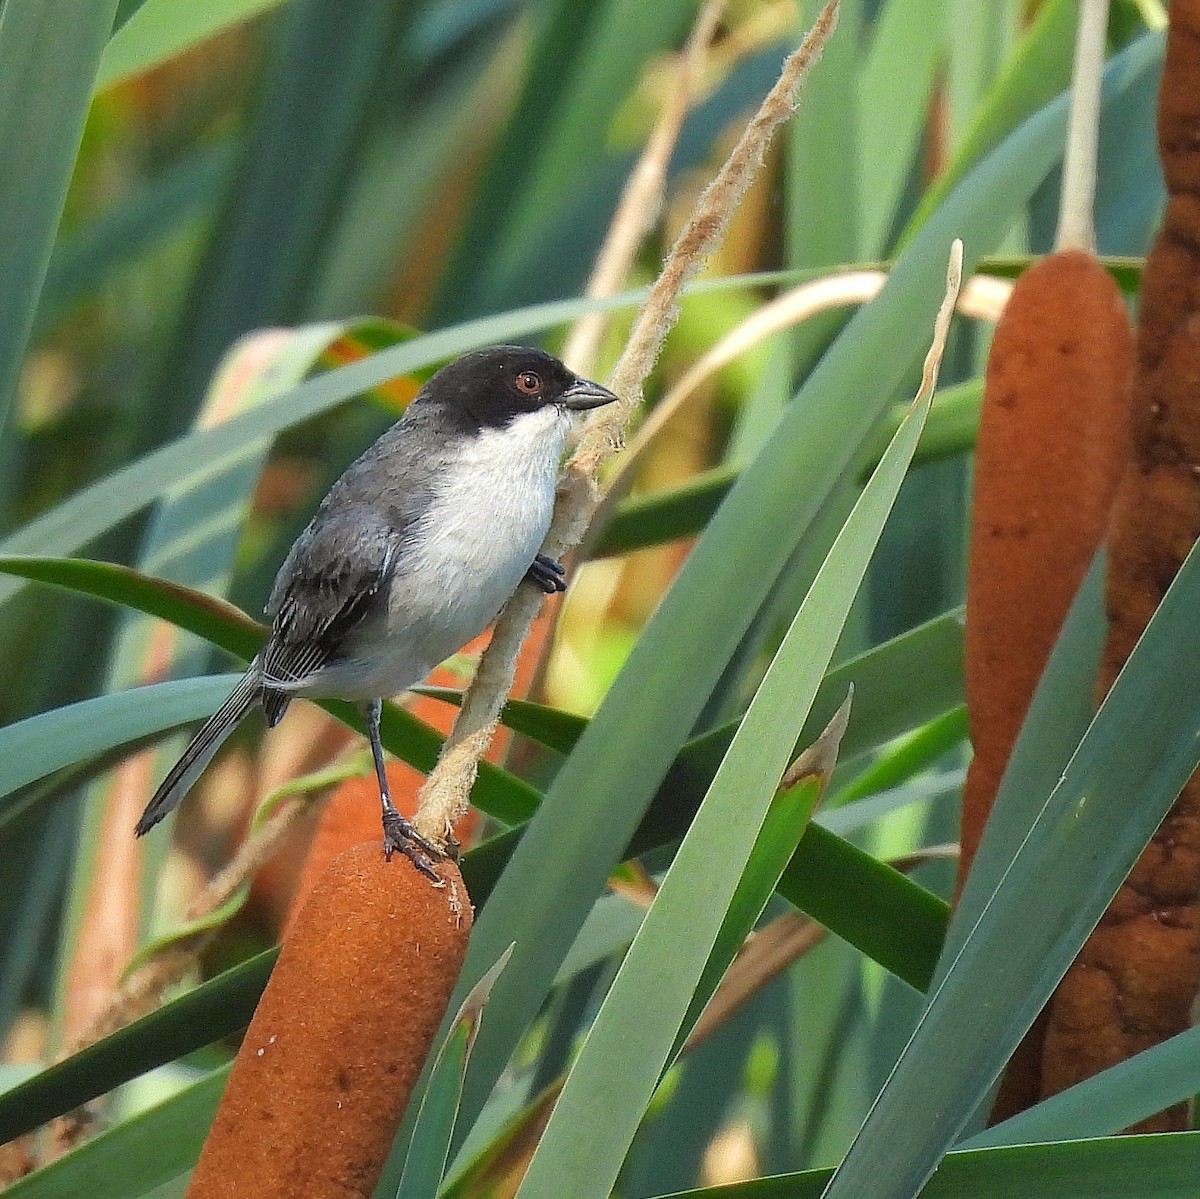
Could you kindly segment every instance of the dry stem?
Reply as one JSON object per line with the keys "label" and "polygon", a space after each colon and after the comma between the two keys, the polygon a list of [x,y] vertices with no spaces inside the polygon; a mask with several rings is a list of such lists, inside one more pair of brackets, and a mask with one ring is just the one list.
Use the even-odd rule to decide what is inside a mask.
{"label": "dry stem", "polygon": [[[778,80],[742,134],[725,164],[703,193],[634,322],[628,342],[607,383],[621,399],[596,412],[566,470],[544,552],[557,558],[580,541],[597,499],[596,474],[602,462],[620,447],[630,414],[642,398],[642,387],[677,316],[677,297],[684,283],[719,243],[733,211],[761,163],[773,133],[794,111],[797,88],[836,25],[838,0],[829,0],[797,51],[788,58]],[[466,807],[480,756],[488,745],[513,677],[516,655],[543,598],[537,588],[523,584],[505,608],[437,766],[422,788],[415,825],[426,836],[442,842]]]}
{"label": "dry stem", "polygon": [[935,318],[933,338],[923,364],[921,382],[911,407],[915,406],[935,392],[951,320],[961,287],[963,244],[960,238],[955,238],[951,244],[947,268],[945,294]]}
{"label": "dry stem", "polygon": [[[687,111],[696,94],[705,57],[725,5],[725,0],[710,0],[701,8],[687,42],[677,58],[677,70],[668,95],[654,127],[624,187],[584,292],[590,297],[615,293],[627,280],[640,244],[663,206],[667,170]],[[603,338],[613,314],[599,312],[582,316],[568,332],[561,357],[574,371],[592,377]],[[533,674],[533,691],[539,689],[553,644],[552,636],[544,642]]]}
{"label": "dry stem", "polygon": [[[614,505],[627,493],[646,447],[698,388],[720,369],[772,335],[830,309],[868,302],[880,293],[887,280],[887,274],[879,270],[842,271],[800,284],[755,310],[711,348],[672,386],[642,423],[610,478],[593,522],[592,535]],[[972,318],[996,323],[1014,286],[1011,280],[981,273],[970,278],[963,287],[958,303],[959,311]]]}
{"label": "dry stem", "polygon": [[1099,114],[1109,0],[1083,0],[1080,10],[1073,69],[1073,86],[1070,102],[1059,219],[1055,240],[1055,250],[1079,249],[1095,253],[1093,207],[1096,178]]}

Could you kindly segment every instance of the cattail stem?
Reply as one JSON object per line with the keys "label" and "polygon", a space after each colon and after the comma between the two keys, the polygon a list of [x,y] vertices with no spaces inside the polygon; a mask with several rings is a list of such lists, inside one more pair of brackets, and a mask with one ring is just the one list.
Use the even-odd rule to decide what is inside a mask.
{"label": "cattail stem", "polygon": [[1093,209],[1096,179],[1100,100],[1109,6],[1109,0],[1082,0],[1076,42],[1058,225],[1055,240],[1056,250],[1079,249],[1094,253],[1096,248]]}
{"label": "cattail stem", "polygon": [[[719,243],[733,211],[761,163],[773,134],[794,110],[797,90],[836,25],[838,0],[829,0],[801,45],[785,62],[781,75],[742,134],[723,167],[702,194],[635,319],[629,340],[608,382],[621,400],[596,411],[561,483],[554,520],[543,550],[558,559],[580,542],[599,495],[595,480],[599,467],[622,444],[624,427],[642,396],[642,387],[677,316],[677,298],[684,283]],[[440,842],[466,807],[479,760],[489,744],[513,678],[517,654],[541,602],[541,593],[532,585],[523,585],[506,605],[438,764],[422,791],[414,824],[423,835]]]}

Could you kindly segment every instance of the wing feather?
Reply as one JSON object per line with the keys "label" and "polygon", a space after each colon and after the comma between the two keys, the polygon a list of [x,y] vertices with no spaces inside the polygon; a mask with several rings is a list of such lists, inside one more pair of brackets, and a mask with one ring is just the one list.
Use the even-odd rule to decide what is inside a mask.
{"label": "wing feather", "polygon": [[323,513],[300,535],[280,573],[267,610],[272,619],[272,633],[260,656],[268,720],[273,716],[269,692],[278,691],[284,707],[293,687],[340,657],[347,635],[386,605],[386,592],[403,534],[366,505],[352,505]]}

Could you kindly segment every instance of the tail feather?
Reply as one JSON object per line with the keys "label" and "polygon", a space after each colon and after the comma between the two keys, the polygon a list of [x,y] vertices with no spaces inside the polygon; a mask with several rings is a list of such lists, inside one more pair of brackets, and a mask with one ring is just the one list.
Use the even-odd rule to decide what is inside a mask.
{"label": "tail feather", "polygon": [[150,830],[181,802],[223,743],[259,699],[262,684],[253,666],[221,706],[198,731],[164,779],[147,805],[135,828],[136,835],[140,837]]}

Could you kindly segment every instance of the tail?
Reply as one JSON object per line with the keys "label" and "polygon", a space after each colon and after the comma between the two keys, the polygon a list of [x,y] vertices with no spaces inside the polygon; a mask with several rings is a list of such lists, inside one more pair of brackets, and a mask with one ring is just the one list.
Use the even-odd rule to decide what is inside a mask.
{"label": "tail", "polygon": [[181,802],[221,746],[261,696],[261,679],[254,665],[221,706],[198,731],[179,759],[168,773],[147,805],[135,828],[136,835],[140,837],[150,830]]}

